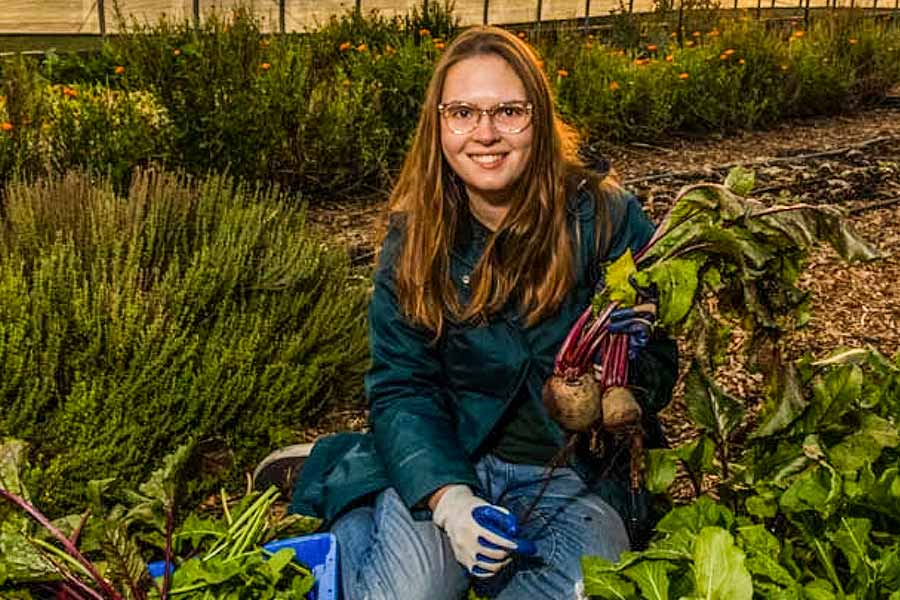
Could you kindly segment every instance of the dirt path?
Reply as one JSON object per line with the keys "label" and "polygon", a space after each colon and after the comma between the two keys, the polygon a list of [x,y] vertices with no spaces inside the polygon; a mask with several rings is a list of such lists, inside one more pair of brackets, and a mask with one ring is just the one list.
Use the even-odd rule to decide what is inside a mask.
{"label": "dirt path", "polygon": [[[887,106],[842,116],[789,121],[770,131],[744,133],[731,137],[714,136],[700,139],[675,138],[660,145],[605,146],[600,149],[624,183],[642,199],[646,211],[658,221],[681,186],[700,181],[721,181],[727,171],[722,165],[745,164],[757,170],[757,195],[775,197],[783,191],[809,202],[839,205],[851,211],[850,217],[857,229],[885,255],[873,264],[843,265],[829,249],[815,252],[800,282],[811,294],[812,321],[790,340],[794,355],[806,350],[819,357],[840,346],[871,345],[889,356],[900,350],[900,93]],[[381,206],[359,207],[335,205],[310,210],[310,220],[348,248],[359,264],[371,260],[373,231]],[[360,405],[347,405],[322,416],[322,420],[301,433],[306,440],[324,432],[363,427],[366,414]],[[759,375],[746,374],[736,362],[727,374],[727,383],[733,392],[753,402],[759,399]],[[669,436],[675,440],[691,437],[678,391],[674,402],[663,414]]]}

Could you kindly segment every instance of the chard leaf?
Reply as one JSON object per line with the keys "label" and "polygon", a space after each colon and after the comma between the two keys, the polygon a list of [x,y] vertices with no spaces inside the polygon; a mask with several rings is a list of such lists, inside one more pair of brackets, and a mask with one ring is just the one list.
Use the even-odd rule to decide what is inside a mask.
{"label": "chard leaf", "polygon": [[669,600],[669,584],[668,575],[675,567],[666,561],[652,560],[644,560],[624,571],[624,575],[637,584],[641,592],[641,598],[653,600]]}
{"label": "chard leaf", "polygon": [[826,374],[824,380],[816,382],[813,387],[815,402],[808,414],[806,423],[807,431],[817,431],[833,425],[842,425],[844,421],[843,417],[853,407],[854,403],[861,395],[863,376],[862,370],[856,365],[848,365],[833,370]]}
{"label": "chard leaf", "polygon": [[855,472],[867,463],[874,463],[885,448],[896,448],[900,442],[900,434],[895,426],[889,421],[873,414],[865,414],[858,430],[830,449],[829,456],[835,467],[844,472]]}
{"label": "chard leaf", "polygon": [[827,581],[823,579],[817,578],[804,586],[803,590],[804,596],[803,595],[804,600],[837,600],[838,597],[835,593],[834,587]]}
{"label": "chard leaf", "polygon": [[761,519],[768,518],[772,518],[777,514],[778,506],[777,496],[771,491],[762,491],[756,495],[748,498],[745,503],[746,511],[751,515]]}
{"label": "chard leaf", "polygon": [[692,556],[692,551],[694,539],[697,534],[687,529],[679,529],[665,536],[663,539],[655,540],[648,549],[640,553],[640,556],[654,560],[683,561],[690,561]]}
{"label": "chard leaf", "polygon": [[733,193],[740,196],[748,196],[752,191],[755,184],[755,171],[738,166],[731,169],[728,174],[725,181],[725,186]]}
{"label": "chard leaf", "polygon": [[641,287],[645,287],[655,283],[659,292],[659,321],[663,326],[671,329],[678,325],[688,314],[693,305],[698,287],[698,274],[701,260],[695,258],[673,259],[661,261],[638,273],[635,279]]}
{"label": "chard leaf", "polygon": [[809,403],[802,390],[794,364],[790,363],[784,365],[783,370],[774,375],[775,399],[767,401],[760,418],[761,424],[751,433],[750,438],[755,439],[773,435],[783,431],[795,421],[806,409]]}
{"label": "chard leaf", "polygon": [[694,542],[694,562],[693,569],[697,596],[709,600],[751,600],[753,595],[753,587],[750,574],[745,565],[745,555],[735,544],[732,535],[725,530],[717,527],[706,527],[701,530]]}
{"label": "chard leaf", "polygon": [[698,426],[711,433],[719,440],[726,441],[734,428],[741,422],[744,412],[739,400],[728,394],[717,386],[695,360],[685,379],[684,401],[692,418]]}
{"label": "chard leaf", "polygon": [[847,560],[851,572],[857,579],[865,584],[870,579],[870,572],[874,567],[868,554],[870,545],[869,534],[872,526],[869,519],[841,517],[840,522],[840,528],[836,531],[831,531],[826,534],[832,542],[844,555]]}
{"label": "chard leaf", "polygon": [[707,497],[703,496],[689,505],[676,507],[663,517],[657,525],[657,531],[673,534],[677,534],[681,530],[685,530],[697,535],[703,528],[710,526],[719,526],[729,529],[734,522],[734,516],[730,510]]}
{"label": "chard leaf", "polygon": [[57,577],[56,570],[53,566],[25,535],[17,532],[0,531],[0,590],[5,581],[13,582],[17,585],[26,583],[51,580]]}
{"label": "chard leaf", "polygon": [[679,459],[683,462],[686,469],[692,473],[701,473],[712,469],[715,456],[715,447],[713,441],[706,436],[702,436],[695,441],[680,446],[674,450]]}
{"label": "chard leaf", "polygon": [[860,506],[875,510],[900,520],[900,474],[897,467],[888,468],[877,477],[874,473],[871,464],[867,464],[860,469],[855,479],[846,476],[844,485],[848,498]]}
{"label": "chard leaf", "polygon": [[636,290],[628,279],[637,272],[630,248],[626,250],[622,255],[606,267],[605,276],[606,287],[602,296],[601,307],[611,302],[619,302],[620,307],[630,307],[636,305]]}
{"label": "chard leaf", "polygon": [[822,514],[824,518],[828,518],[834,512],[841,497],[842,481],[837,473],[820,465],[813,465],[794,480],[790,486],[782,495],[780,499],[780,506],[786,513],[795,513],[807,511],[811,511]]}
{"label": "chard leaf", "polygon": [[675,454],[672,450],[662,449],[648,449],[645,455],[646,459],[645,472],[645,486],[650,493],[658,494],[662,494],[666,492],[674,480],[676,475],[677,467],[677,459]]}
{"label": "chard leaf", "polygon": [[738,527],[738,540],[747,555],[746,565],[750,573],[754,575],[755,579],[766,578],[777,584],[791,588],[797,583],[787,570],[777,561],[781,550],[781,545],[777,539],[761,525]]}
{"label": "chard leaf", "polygon": [[[29,495],[20,478],[21,469],[26,465],[27,446],[24,441],[13,439],[9,439],[0,444],[0,488],[12,493],[29,502]],[[11,504],[0,499],[0,532],[11,532],[26,533],[30,531],[30,520],[24,513]]]}
{"label": "chard leaf", "polygon": [[608,600],[629,600],[636,597],[635,588],[633,584],[611,570],[612,563],[598,557],[582,557],[582,564],[584,584],[584,590],[586,594]]}

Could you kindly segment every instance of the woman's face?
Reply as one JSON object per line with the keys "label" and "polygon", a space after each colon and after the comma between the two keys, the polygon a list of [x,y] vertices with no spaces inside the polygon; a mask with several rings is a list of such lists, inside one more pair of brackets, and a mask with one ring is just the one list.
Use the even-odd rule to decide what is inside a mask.
{"label": "woman's face", "polygon": [[[517,134],[498,131],[487,114],[482,114],[478,126],[470,133],[458,134],[451,130],[445,118],[441,117],[441,143],[444,156],[452,169],[464,182],[471,198],[502,204],[508,201],[507,193],[523,173],[529,159],[533,136],[531,124]],[[447,73],[441,100],[441,104],[462,103],[484,109],[492,108],[499,103],[528,102],[525,87],[510,65],[500,56],[488,54],[468,58],[452,66]]]}

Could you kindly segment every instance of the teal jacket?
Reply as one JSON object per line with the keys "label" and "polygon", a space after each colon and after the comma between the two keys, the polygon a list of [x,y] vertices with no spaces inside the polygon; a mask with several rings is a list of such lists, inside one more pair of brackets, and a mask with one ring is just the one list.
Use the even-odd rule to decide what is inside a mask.
{"label": "teal jacket", "polygon": [[[340,433],[318,440],[295,485],[291,511],[323,518],[327,524],[349,508],[369,501],[373,495],[391,485],[418,517],[428,515],[417,511],[434,491],[447,484],[466,483],[477,491],[480,487],[473,465],[484,452],[490,452],[491,433],[507,411],[523,398],[540,399],[543,384],[552,372],[555,356],[569,330],[591,299],[602,262],[616,258],[630,247],[634,252],[650,238],[654,229],[633,197],[625,195],[612,201],[613,233],[607,257],[594,256],[595,198],[585,190],[573,192],[568,206],[571,226],[577,235],[577,282],[556,314],[528,328],[512,309],[480,326],[450,323],[437,343],[431,343],[431,333],[408,323],[399,310],[392,275],[403,236],[400,224],[389,229],[374,275],[374,291],[369,307],[369,338],[372,363],[364,382],[370,405],[370,433]],[[647,415],[654,415],[669,401],[677,374],[677,350],[673,341],[658,336],[641,352],[630,368],[630,380]],[[484,248],[484,236],[479,236],[476,227],[462,227],[452,254],[451,273],[465,302],[468,291],[466,283]],[[597,490],[625,517],[628,507],[625,484],[610,477],[609,465],[584,463],[578,466],[585,479],[596,478]],[[562,431],[549,421],[562,441]]]}

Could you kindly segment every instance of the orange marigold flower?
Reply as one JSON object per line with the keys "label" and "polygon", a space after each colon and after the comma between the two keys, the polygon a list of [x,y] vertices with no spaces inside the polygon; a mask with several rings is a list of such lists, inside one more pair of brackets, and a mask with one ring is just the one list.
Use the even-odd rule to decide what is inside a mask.
{"label": "orange marigold flower", "polygon": [[177,57],[181,55],[181,51],[179,48],[175,48],[172,53],[174,54],[172,55]]}
{"label": "orange marigold flower", "polygon": [[801,38],[805,36],[806,32],[803,30],[798,30],[794,31],[793,36],[796,38]]}
{"label": "orange marigold flower", "polygon": [[686,72],[682,72],[678,76],[680,80],[686,80],[689,78],[689,74]]}
{"label": "orange marigold flower", "polygon": [[730,56],[734,54],[735,52],[735,50],[731,48],[724,50],[724,54],[727,56]]}
{"label": "orange marigold flower", "polygon": [[694,31],[692,34],[693,37],[697,38],[701,37],[701,32],[699,31]]}
{"label": "orange marigold flower", "polygon": [[78,94],[77,90],[73,89],[74,88],[65,87],[63,90],[63,94],[68,97],[76,97]]}
{"label": "orange marigold flower", "polygon": [[116,66],[114,70],[115,74],[120,75],[124,73],[125,71],[125,67],[120,65]]}
{"label": "orange marigold flower", "polygon": [[673,37],[677,37],[677,32],[674,32],[674,31],[670,33],[670,37],[675,38]]}
{"label": "orange marigold flower", "polygon": [[419,33],[419,35],[423,37],[427,37],[431,35],[431,33],[429,29],[425,28],[421,28],[418,33]]}
{"label": "orange marigold flower", "polygon": [[263,62],[260,66],[261,69],[265,71],[269,70],[271,66],[270,63],[266,62]]}
{"label": "orange marigold flower", "polygon": [[7,132],[12,131],[14,127],[12,123],[10,122],[3,122],[0,126],[0,130]]}
{"label": "orange marigold flower", "polygon": [[436,42],[434,45],[436,49],[441,50],[445,48],[445,43],[443,42]]}
{"label": "orange marigold flower", "polygon": [[647,65],[650,61],[646,58],[642,58],[640,59],[636,59],[633,63],[637,66],[643,66]]}
{"label": "orange marigold flower", "polygon": [[364,43],[360,43],[356,48],[357,51],[360,52],[366,52],[367,50],[367,45]]}
{"label": "orange marigold flower", "polygon": [[851,38],[847,40],[850,45],[854,45],[858,44],[858,39],[854,38]]}
{"label": "orange marigold flower", "polygon": [[657,47],[655,44],[651,44],[647,46],[647,50],[650,52],[656,52],[658,48]]}
{"label": "orange marigold flower", "polygon": [[667,55],[665,58],[666,62],[674,62],[674,55]]}
{"label": "orange marigold flower", "polygon": [[741,65],[745,65],[746,63],[745,59],[742,58],[737,62]]}
{"label": "orange marigold flower", "polygon": [[728,59],[728,55],[723,53],[721,55],[720,53],[719,59],[723,61]]}
{"label": "orange marigold flower", "polygon": [[620,89],[620,84],[616,81],[614,80],[610,82],[608,87],[611,92],[615,92],[616,90]]}
{"label": "orange marigold flower", "polygon": [[525,39],[526,37],[526,36],[525,32],[520,31],[519,33],[518,31],[518,37],[521,39]]}
{"label": "orange marigold flower", "polygon": [[566,77],[570,74],[569,73],[566,69],[559,69],[557,72],[558,76],[561,77]]}
{"label": "orange marigold flower", "polygon": [[348,51],[352,46],[352,44],[348,41],[344,41],[346,42],[341,43],[339,47],[339,51],[344,52]]}
{"label": "orange marigold flower", "polygon": [[708,34],[709,36],[714,37],[718,36],[720,35],[720,31],[717,29],[712,29]]}

